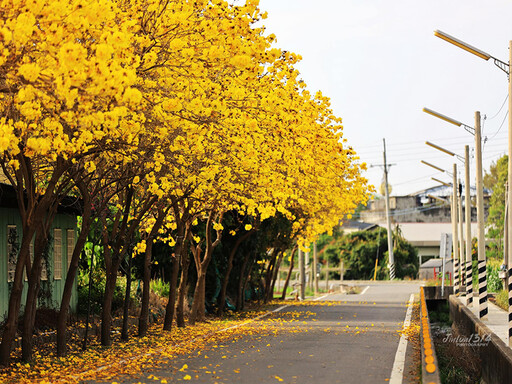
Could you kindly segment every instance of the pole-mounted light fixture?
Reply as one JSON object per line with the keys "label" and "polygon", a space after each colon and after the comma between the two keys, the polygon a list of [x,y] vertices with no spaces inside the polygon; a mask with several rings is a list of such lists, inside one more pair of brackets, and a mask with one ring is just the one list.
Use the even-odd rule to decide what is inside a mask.
{"label": "pole-mounted light fixture", "polygon": [[475,129],[472,127],[442,114],[425,107],[424,109],[423,107],[423,111],[433,116],[452,124],[460,127],[461,126],[470,133],[474,135],[474,133]]}
{"label": "pole-mounted light fixture", "polygon": [[428,193],[427,197],[440,201],[446,204],[450,202],[449,201],[440,197],[429,194]]}
{"label": "pole-mounted light fixture", "polygon": [[426,141],[425,144],[430,146],[431,147],[449,155],[453,157],[455,157],[459,160],[463,162],[465,162],[465,161],[464,157],[461,156],[442,147],[428,141]]}
{"label": "pole-mounted light fixture", "polygon": [[471,53],[485,60],[489,60],[492,56],[458,39],[439,30],[434,31],[434,35]]}
{"label": "pole-mounted light fixture", "polygon": [[441,172],[447,173],[448,172],[443,169],[430,163],[423,160],[421,160],[421,164],[422,163],[435,169]]}
{"label": "pole-mounted light fixture", "polygon": [[452,184],[444,182],[436,178],[432,177],[431,179],[434,181],[435,181],[445,186],[450,187],[452,186]]}
{"label": "pole-mounted light fixture", "polygon": [[509,75],[509,64],[504,62],[489,54],[479,49],[456,38],[446,33],[439,30],[435,30],[434,35],[454,45],[475,55],[487,61],[491,58],[494,60],[495,65]]}
{"label": "pole-mounted light fixture", "polygon": [[450,123],[460,127],[462,124],[462,123],[447,116],[437,112],[425,107],[424,109],[423,107],[423,111],[431,115]]}
{"label": "pole-mounted light fixture", "polygon": [[424,143],[451,156],[456,156],[456,154],[450,151],[439,146],[428,141],[427,141]]}

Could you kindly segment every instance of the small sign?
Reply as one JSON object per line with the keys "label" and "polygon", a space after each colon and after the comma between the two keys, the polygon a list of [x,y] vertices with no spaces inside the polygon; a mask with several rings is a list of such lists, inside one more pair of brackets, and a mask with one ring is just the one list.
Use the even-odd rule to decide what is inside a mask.
{"label": "small sign", "polygon": [[440,255],[440,258],[444,259],[449,258],[451,257],[452,243],[452,234],[445,233],[441,233]]}

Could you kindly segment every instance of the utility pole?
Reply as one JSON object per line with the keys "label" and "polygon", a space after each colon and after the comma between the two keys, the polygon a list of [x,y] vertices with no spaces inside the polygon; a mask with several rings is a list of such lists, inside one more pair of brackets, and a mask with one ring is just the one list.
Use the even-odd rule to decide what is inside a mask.
{"label": "utility pole", "polygon": [[487,285],[486,266],[485,243],[484,220],[483,186],[482,165],[481,138],[481,125],[480,111],[475,111],[475,136],[476,158],[476,173],[477,195],[477,210],[478,232],[477,240],[478,242],[478,278],[479,300],[479,318],[482,320],[487,320],[488,309],[487,296]]}
{"label": "utility pole", "polygon": [[304,252],[299,248],[298,254],[299,262],[299,272],[300,286],[299,299],[304,301],[305,297],[305,285],[306,281],[305,274],[305,261]]}
{"label": "utility pole", "polygon": [[467,306],[472,305],[473,301],[472,262],[472,258],[471,227],[471,207],[470,184],[470,160],[469,147],[467,144],[465,147],[465,208],[466,234],[466,259],[465,257],[466,265],[466,302]]}
{"label": "utility pole", "polygon": [[464,278],[465,274],[464,251],[464,236],[463,223],[464,219],[462,207],[462,184],[459,179],[458,190],[459,195],[458,202],[458,207],[459,229],[459,256],[458,254],[459,262],[459,269],[457,272],[459,276],[459,293],[465,285],[465,281]]}
{"label": "utility pole", "polygon": [[[503,266],[506,266],[505,271],[509,270],[508,269],[508,242],[508,184],[506,181],[505,186],[505,201],[504,224],[504,230],[503,237],[504,235],[503,244]],[[506,288],[508,293],[509,291],[507,276],[506,271],[505,274],[504,285],[506,285],[505,290]]]}
{"label": "utility pole", "polygon": [[317,247],[316,240],[313,244],[313,274],[314,292],[315,296],[317,295],[319,290],[318,281],[318,262],[317,251]]}
{"label": "utility pole", "polygon": [[386,148],[385,139],[383,139],[384,152],[383,153],[384,165],[385,187],[385,201],[387,224],[388,248],[389,261],[388,264],[389,274],[390,280],[395,280],[395,267],[393,251],[393,243],[391,227],[390,206],[389,197],[388,178],[388,174],[386,154]]}
{"label": "utility pole", "polygon": [[[453,260],[454,282],[454,294],[458,295],[459,291],[458,258],[459,254],[458,247],[458,235],[457,220],[458,212],[457,179],[457,166],[454,162],[453,167],[453,182],[452,203],[451,207],[452,217],[452,230]],[[441,280],[444,281],[445,277],[444,275]]]}
{"label": "utility pole", "polygon": [[[512,41],[509,41],[509,66],[508,70],[509,74],[509,79],[508,89],[509,93],[508,102],[508,118],[509,122],[508,137],[508,185],[509,187],[507,195],[507,205],[511,210],[512,204]],[[509,293],[509,320],[508,324],[509,338],[509,346],[512,346],[512,271],[512,228],[509,214],[506,226],[508,232],[507,237],[508,242],[507,246],[508,258],[508,268],[507,272]]]}

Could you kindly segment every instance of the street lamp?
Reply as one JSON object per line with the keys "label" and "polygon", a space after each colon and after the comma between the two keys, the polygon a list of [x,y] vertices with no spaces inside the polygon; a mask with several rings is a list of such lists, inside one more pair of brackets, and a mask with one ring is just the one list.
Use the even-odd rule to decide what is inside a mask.
{"label": "street lamp", "polygon": [[[476,159],[477,214],[478,228],[478,265],[479,297],[479,318],[485,320],[487,319],[488,310],[487,295],[486,257],[485,252],[485,239],[484,216],[483,193],[482,159],[481,142],[480,111],[475,111],[475,128],[471,127],[458,121],[434,111],[424,108],[423,110],[427,113],[458,126],[463,126],[469,132],[475,135]],[[466,250],[466,259],[468,255]],[[468,172],[466,168],[466,176]]]}
{"label": "street lamp", "polygon": [[[496,66],[508,75],[508,118],[509,122],[508,131],[508,185],[512,187],[512,75],[512,40],[509,41],[509,62],[507,63],[462,41],[455,38],[441,31],[438,30],[433,33],[437,36],[485,60],[492,58]],[[512,249],[512,226],[508,221],[504,223],[507,230],[507,244],[506,248],[508,253],[506,257],[508,261],[507,276],[507,281],[509,288],[509,321],[508,326],[509,342],[509,346],[512,346],[512,304],[512,274],[512,252],[509,251]],[[507,202],[506,206],[512,207],[512,188],[509,188],[507,195]],[[508,217],[511,215],[504,215]]]}
{"label": "street lamp", "polygon": [[444,172],[449,173],[443,169],[432,164],[423,160],[421,160],[421,164],[422,163],[435,169],[441,172]]}
{"label": "street lamp", "polygon": [[434,148],[451,156],[454,156],[459,158],[459,156],[452,152],[444,148],[432,143],[428,141],[426,141],[425,144],[430,146]]}
{"label": "street lamp", "polygon": [[439,30],[434,31],[434,35],[457,46],[483,59],[487,60],[492,57],[492,56],[458,39]]}
{"label": "street lamp", "polygon": [[[452,240],[453,252],[453,260],[454,282],[454,294],[458,296],[459,290],[459,256],[458,238],[457,219],[457,209],[458,205],[457,188],[457,168],[456,164],[453,164],[453,174],[451,174],[453,178],[453,190],[451,202],[451,210],[452,232],[453,242]],[[421,160],[422,163],[435,169],[445,173],[449,173],[449,172],[432,164],[425,161]],[[443,274],[442,287],[442,292],[444,292],[444,276]],[[444,266],[444,259],[443,264]],[[440,148],[440,147],[434,146]],[[444,269],[443,272],[444,275]]]}
{"label": "street lamp", "polygon": [[432,177],[431,179],[445,186],[450,187],[453,185],[448,183],[447,183],[440,180],[436,178]]}
{"label": "street lamp", "polygon": [[[448,204],[448,201],[447,200],[440,197],[428,194],[427,197],[429,197],[429,198],[437,200],[443,203],[443,205],[446,204]],[[442,183],[448,185],[446,186],[451,186],[450,184],[444,183]]]}
{"label": "street lamp", "polygon": [[470,196],[469,157],[469,146],[466,145],[465,149],[467,153],[465,157],[459,156],[459,155],[433,143],[426,141],[426,144],[433,148],[458,159],[465,164],[465,192],[466,214],[465,218],[466,224],[466,252],[464,258],[464,237],[463,222],[462,197],[462,186],[459,190],[460,199],[458,200],[459,236],[460,245],[459,250],[460,265],[462,270],[460,276],[461,276],[460,283],[461,286],[466,286],[466,299],[468,304],[472,302],[472,275],[471,252],[471,213]]}
{"label": "street lamp", "polygon": [[434,35],[475,55],[487,61],[492,58],[495,65],[503,71],[508,74],[510,73],[510,69],[509,64],[504,62],[489,54],[460,40],[446,33],[439,30],[434,31]]}

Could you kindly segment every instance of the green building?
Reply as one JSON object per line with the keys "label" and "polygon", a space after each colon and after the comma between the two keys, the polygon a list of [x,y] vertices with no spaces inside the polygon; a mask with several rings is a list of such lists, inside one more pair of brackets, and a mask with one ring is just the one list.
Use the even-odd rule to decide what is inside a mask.
{"label": "green building", "polygon": [[[70,199],[59,207],[50,231],[50,244],[49,249],[42,262],[41,286],[38,298],[38,308],[47,308],[59,310],[67,272],[76,240],[77,234],[77,217],[79,213],[77,200]],[[0,183],[0,323],[6,317],[7,313],[10,292],[14,278],[18,250],[22,235],[22,224],[17,205],[16,196],[12,186]],[[71,302],[71,311],[75,312],[77,304],[76,280]],[[28,283],[25,273],[25,285],[22,300],[22,307],[25,302]],[[33,258],[33,246],[30,252]]]}

